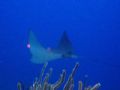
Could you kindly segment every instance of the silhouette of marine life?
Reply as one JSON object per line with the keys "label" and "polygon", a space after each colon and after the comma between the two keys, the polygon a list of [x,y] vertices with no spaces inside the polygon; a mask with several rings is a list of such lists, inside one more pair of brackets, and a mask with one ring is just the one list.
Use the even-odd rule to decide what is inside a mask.
{"label": "silhouette of marine life", "polygon": [[73,54],[73,49],[72,44],[68,37],[67,32],[64,31],[59,43],[57,48],[55,49],[60,53],[61,53],[65,56],[69,56]]}
{"label": "silhouette of marine life", "polygon": [[[66,82],[65,81],[66,75],[66,71],[67,70],[63,69],[61,75],[60,73],[60,78],[54,83],[53,84],[49,83],[49,79],[52,73],[52,68],[50,68],[48,74],[47,72],[44,78],[43,78],[45,71],[46,68],[48,63],[45,63],[41,71],[39,78],[36,78],[33,84],[33,86],[32,84],[29,88],[29,90],[58,90],[61,86],[63,83],[64,85],[63,89],[64,90],[74,90],[75,85],[74,84],[74,77],[77,70],[79,66],[79,63],[76,63],[70,75],[69,76],[67,81]],[[84,86],[86,87],[82,86],[85,84],[81,81],[79,81],[78,84],[78,90],[98,90],[100,88],[101,84],[99,83],[98,83],[93,86]],[[22,83],[21,85],[19,81],[17,86],[18,88],[18,90],[26,90],[22,87]],[[66,83],[64,84],[64,83],[64,82]]]}
{"label": "silhouette of marine life", "polygon": [[40,64],[50,61],[57,59],[64,58],[77,58],[77,56],[73,54],[73,50],[72,45],[69,39],[68,38],[67,34],[65,31],[63,34],[58,45],[58,47],[53,49],[49,48],[47,49],[42,46],[38,41],[32,31],[30,31],[29,38],[29,44],[28,42],[27,46],[29,49],[32,55],[32,59],[31,60],[33,63]]}

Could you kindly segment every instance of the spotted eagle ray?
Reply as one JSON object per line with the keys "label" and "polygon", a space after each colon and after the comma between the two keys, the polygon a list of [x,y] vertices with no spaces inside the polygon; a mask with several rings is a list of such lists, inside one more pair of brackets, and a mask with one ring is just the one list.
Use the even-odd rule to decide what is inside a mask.
{"label": "spotted eagle ray", "polygon": [[64,32],[60,40],[60,42],[59,42],[57,47],[53,49],[49,48],[45,49],[47,48],[45,48],[40,44],[32,31],[30,31],[29,36],[29,43],[27,45],[28,49],[29,48],[31,55],[32,55],[31,60],[33,63],[40,64],[51,61],[56,60],[62,58],[77,58],[77,56],[73,54],[73,48],[71,43],[68,37],[67,32],[64,31]]}

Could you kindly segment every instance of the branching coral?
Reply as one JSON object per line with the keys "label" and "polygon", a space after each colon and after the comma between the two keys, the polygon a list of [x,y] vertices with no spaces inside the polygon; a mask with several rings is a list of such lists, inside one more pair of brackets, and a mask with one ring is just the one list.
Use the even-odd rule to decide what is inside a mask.
{"label": "branching coral", "polygon": [[[55,90],[59,89],[61,85],[62,85],[65,80],[66,74],[66,70],[63,70],[61,74],[60,75],[59,79],[54,83],[53,84],[49,83],[49,79],[52,73],[52,68],[50,68],[48,74],[47,72],[44,78],[43,77],[45,72],[46,66],[47,68],[48,63],[45,63],[41,71],[40,77],[35,79],[35,81],[32,86],[30,86],[29,90]],[[72,71],[68,78],[68,79],[64,86],[63,90],[74,90],[74,77],[77,70],[79,66],[79,63],[76,63],[75,66]],[[84,88],[83,84],[85,84],[81,81],[79,81],[78,84],[78,90],[98,90],[101,85],[102,84],[98,83],[91,87],[92,86],[85,86]],[[17,86],[18,88],[18,90],[24,90],[22,87],[22,85],[19,81]]]}

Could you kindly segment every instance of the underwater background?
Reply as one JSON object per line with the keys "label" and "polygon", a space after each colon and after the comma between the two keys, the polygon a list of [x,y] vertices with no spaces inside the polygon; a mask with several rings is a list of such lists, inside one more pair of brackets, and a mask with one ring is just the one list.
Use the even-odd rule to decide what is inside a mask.
{"label": "underwater background", "polygon": [[52,83],[58,79],[62,69],[66,69],[68,75],[69,75],[74,66],[77,61],[80,65],[75,76],[75,90],[77,90],[77,82],[80,80],[87,80],[87,84],[93,85],[98,82],[102,83],[101,84],[100,90],[120,90],[120,1],[118,0],[0,0],[0,90],[17,90],[17,82],[20,81],[28,88],[34,81],[35,77],[39,76],[42,66],[41,64],[35,64],[30,61],[31,55],[27,47],[26,46],[28,42],[28,36],[30,29],[32,30],[42,45],[46,47],[51,47],[51,48],[56,46],[63,32],[66,31],[71,41],[74,48],[74,52],[80,57],[77,59],[61,59],[52,61],[48,63],[48,68],[53,67],[53,73],[50,80]]}

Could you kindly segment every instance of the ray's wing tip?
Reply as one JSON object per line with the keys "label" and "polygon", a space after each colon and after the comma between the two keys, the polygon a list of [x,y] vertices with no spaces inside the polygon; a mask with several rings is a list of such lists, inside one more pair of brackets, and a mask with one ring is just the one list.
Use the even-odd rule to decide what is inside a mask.
{"label": "ray's wing tip", "polygon": [[29,36],[30,36],[34,35],[33,31],[30,29],[29,32]]}

